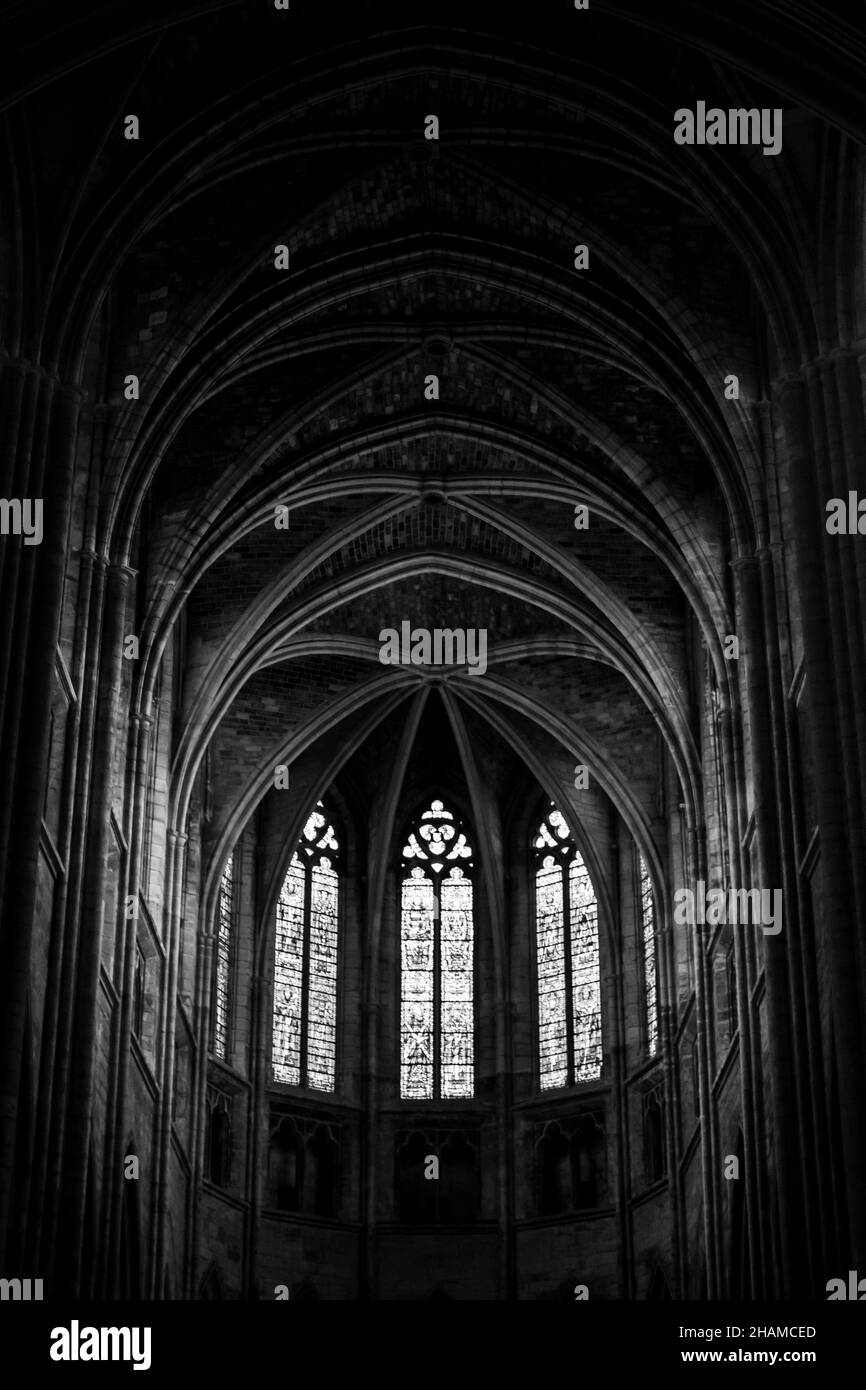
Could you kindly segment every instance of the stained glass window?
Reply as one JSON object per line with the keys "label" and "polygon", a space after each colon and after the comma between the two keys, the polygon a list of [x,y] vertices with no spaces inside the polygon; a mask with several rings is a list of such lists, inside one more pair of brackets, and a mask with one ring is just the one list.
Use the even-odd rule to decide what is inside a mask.
{"label": "stained glass window", "polygon": [[409,833],[402,855],[404,873],[401,892],[401,1097],[416,1099],[468,1098],[474,1093],[474,937],[472,851],[464,831],[441,800],[433,800]]}
{"label": "stained glass window", "polygon": [[597,902],[590,876],[564,817],[552,803],[533,840],[535,864],[539,1066],[541,1089],[560,1087],[600,1078],[602,1062],[601,1005]]}
{"label": "stained glass window", "polygon": [[335,866],[339,851],[338,838],[320,801],[306,822],[283,883],[276,909],[274,998],[273,1017],[273,1078],[279,1082],[329,1092],[336,1090],[336,1028],[339,877]]}
{"label": "stained glass window", "polygon": [[644,975],[645,1007],[647,1050],[650,1057],[656,1053],[658,1046],[658,1025],[655,936],[655,919],[651,879],[646,864],[640,855],[641,914],[642,924]]}
{"label": "stained glass window", "polygon": [[220,881],[217,916],[216,964],[213,1021],[213,1052],[216,1057],[225,1060],[228,1040],[233,898],[233,855],[228,856]]}

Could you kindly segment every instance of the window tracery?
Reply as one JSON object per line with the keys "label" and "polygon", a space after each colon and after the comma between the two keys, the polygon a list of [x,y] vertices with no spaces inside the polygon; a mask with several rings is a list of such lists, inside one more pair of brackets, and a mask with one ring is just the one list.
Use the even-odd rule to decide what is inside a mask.
{"label": "window tracery", "polygon": [[410,831],[402,851],[401,916],[401,1097],[417,1099],[468,1098],[474,1092],[474,913],[471,846],[463,829],[441,800],[433,799]]}
{"label": "window tracery", "polygon": [[535,893],[539,1068],[541,1089],[560,1087],[600,1078],[602,1065],[601,1001],[597,902],[590,875],[562,813],[552,803],[533,840],[536,864]]}
{"label": "window tracery", "polygon": [[272,1060],[274,1081],[326,1092],[335,1091],[339,891],[338,859],[340,847],[333,827],[320,801],[306,821],[281,888],[276,910]]}

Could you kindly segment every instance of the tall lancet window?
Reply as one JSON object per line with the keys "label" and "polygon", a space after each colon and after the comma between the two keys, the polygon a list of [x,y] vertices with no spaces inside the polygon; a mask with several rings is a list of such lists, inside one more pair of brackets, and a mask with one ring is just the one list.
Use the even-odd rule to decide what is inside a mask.
{"label": "tall lancet window", "polygon": [[649,1055],[654,1056],[658,1049],[658,1027],[655,922],[655,917],[651,879],[644,858],[639,856],[640,870],[641,916],[643,950],[645,1017],[647,1049]]}
{"label": "tall lancet window", "polygon": [[474,934],[472,850],[458,821],[440,800],[433,800],[412,828],[402,852],[401,923],[401,1097],[415,1099],[468,1098],[474,1094]]}
{"label": "tall lancet window", "polygon": [[597,901],[590,876],[563,815],[552,804],[533,840],[536,867],[535,894],[540,1088],[562,1087],[600,1078],[602,1065],[601,1002]]}
{"label": "tall lancet window", "polygon": [[276,912],[272,1063],[274,1081],[332,1093],[336,1086],[336,1032],[339,883],[337,868],[339,844],[321,801],[306,822],[280,892]]}
{"label": "tall lancet window", "polygon": [[213,1016],[213,1052],[216,1057],[226,1061],[228,1040],[230,1000],[234,883],[233,854],[229,854],[220,881],[217,914],[216,951]]}

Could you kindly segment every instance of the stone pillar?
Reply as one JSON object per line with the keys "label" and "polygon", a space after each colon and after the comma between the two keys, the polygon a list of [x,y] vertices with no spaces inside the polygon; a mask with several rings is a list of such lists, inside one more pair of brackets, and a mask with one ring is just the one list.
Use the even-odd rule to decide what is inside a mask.
{"label": "stone pillar", "polygon": [[51,984],[56,983],[54,998],[46,997],[46,1018],[53,1022],[52,1051],[44,1060],[43,1075],[50,1079],[49,1101],[45,1115],[45,1178],[42,1204],[37,1224],[41,1268],[51,1274],[57,1251],[57,1224],[61,1209],[68,1094],[83,886],[88,864],[88,822],[90,803],[90,782],[94,767],[93,750],[98,703],[100,644],[105,603],[107,563],[93,553],[85,557],[87,613],[80,613],[79,635],[85,647],[80,685],[73,782],[70,792],[69,817],[75,832],[70,839],[63,915],[58,917],[55,935],[57,949]]}
{"label": "stone pillar", "polygon": [[772,1103],[774,1171],[779,1203],[779,1234],[782,1256],[775,1295],[787,1298],[804,1289],[802,1281],[809,1266],[808,1234],[803,1212],[804,1190],[798,1095],[798,1041],[795,1035],[792,984],[792,958],[799,950],[796,877],[791,872],[790,856],[783,853],[785,802],[790,803],[786,754],[777,711],[778,675],[776,659],[767,656],[775,635],[766,631],[763,588],[771,578],[766,572],[767,552],[757,559],[742,557],[733,563],[745,672],[741,687],[749,718],[750,744],[747,757],[753,794],[758,887],[783,891],[783,926],[780,934],[763,938]]}
{"label": "stone pillar", "polygon": [[[767,1151],[764,1118],[764,1100],[761,1061],[755,1035],[751,989],[753,949],[742,931],[734,931],[734,942],[737,988],[737,1023],[739,1042],[741,1113],[746,1171],[741,1177],[745,1184],[749,1243],[750,1280],[754,1297],[765,1297],[766,1273],[769,1267],[769,1205],[766,1187],[765,1158]],[[721,691],[722,702],[717,717],[721,770],[726,790],[727,826],[731,880],[726,886],[747,884],[749,880],[742,849],[742,837],[747,817],[741,815],[745,803],[742,768],[737,762],[733,732],[734,718],[726,693]]]}
{"label": "stone pillar", "polygon": [[857,544],[857,538],[826,534],[826,502],[835,494],[825,471],[826,448],[813,448],[822,431],[821,417],[815,418],[815,366],[803,377],[785,380],[775,387],[785,442],[779,459],[789,507],[790,539],[797,566],[806,681],[809,694],[809,736],[817,775],[814,780],[819,823],[822,876],[821,920],[816,923],[816,936],[822,937],[827,968],[842,1123],[842,1146],[846,1185],[850,1268],[866,1264],[866,1190],[862,1176],[866,1168],[866,1113],[862,1104],[862,1066],[866,1041],[862,1008],[862,950],[855,924],[863,919],[855,893],[855,857],[862,866],[862,820],[856,818],[855,806],[859,804],[857,749],[850,739],[852,720],[849,695],[839,707],[849,681],[847,645],[857,635],[846,630],[845,608],[839,583],[827,581],[827,574],[839,576],[838,547]]}
{"label": "stone pillar", "polygon": [[[720,1296],[717,1262],[717,1203],[718,1187],[715,1160],[715,1145],[712,1118],[714,1111],[712,1093],[713,1053],[711,1030],[711,1016],[708,1010],[708,987],[706,950],[700,926],[694,925],[695,1004],[696,1034],[698,1048],[703,1210],[707,1280],[707,1297],[711,1300]],[[701,835],[697,827],[689,825],[687,836],[687,868],[688,882],[693,885],[706,876],[705,855],[702,851]]]}
{"label": "stone pillar", "polygon": [[[622,913],[623,887],[621,875],[625,869],[631,876],[634,864],[633,841],[612,803],[610,803],[610,852],[611,916],[609,935],[610,947],[610,972],[603,982],[602,1006],[610,999],[615,1005],[608,1023],[608,1053],[611,1067],[610,1116],[615,1132],[617,1185],[615,1194],[618,1242],[618,1281],[621,1298],[626,1299],[634,1297],[633,1247],[630,1205],[631,1193],[629,1099],[626,1083],[628,1064],[626,1037],[626,1009],[622,963]],[[635,900],[634,883],[630,876],[629,887],[631,898]],[[626,852],[620,853],[621,838]]]}
{"label": "stone pillar", "polygon": [[[150,716],[134,715],[130,721],[131,732],[128,775],[125,781],[127,811],[125,825],[128,848],[125,873],[119,886],[120,899],[134,899],[135,916],[123,916],[123,932],[118,937],[118,955],[115,964],[115,977],[120,979],[120,1002],[115,1025],[117,1063],[112,1072],[106,1117],[106,1165],[103,1200],[106,1251],[105,1266],[111,1280],[119,1267],[123,1186],[122,1167],[131,1120],[128,1103],[135,959],[141,866],[146,829],[148,756],[154,723]],[[111,1297],[115,1290],[107,1285],[104,1296]]]}
{"label": "stone pillar", "polygon": [[107,883],[106,864],[117,732],[120,722],[121,663],[129,583],[132,571],[122,565],[112,565],[107,576],[104,624],[102,629],[92,771],[89,792],[90,815],[86,823],[86,849],[78,950],[74,973],[74,997],[66,1111],[66,1128],[61,1180],[62,1200],[59,1227],[58,1273],[63,1290],[74,1296],[79,1288],[87,1164],[96,1071],[96,1034],[104,907]]}
{"label": "stone pillar", "polygon": [[187,1298],[195,1297],[199,1275],[198,1265],[199,1199],[202,1184],[204,1163],[206,1094],[207,1090],[210,1020],[210,984],[212,977],[214,949],[214,934],[209,925],[213,914],[205,915],[207,904],[201,904],[201,925],[198,941],[195,996],[194,1001],[197,1026],[195,1067],[192,1083],[190,1147],[191,1167],[190,1187],[193,1194],[192,1217],[188,1227],[186,1256],[188,1272]]}
{"label": "stone pillar", "polygon": [[[152,1200],[154,1235],[149,1285],[152,1297],[160,1297],[169,1206],[168,1175],[171,1146],[177,1007],[178,956],[180,945],[180,922],[182,914],[183,869],[187,839],[185,834],[170,829],[168,833],[169,859],[166,887],[165,940],[167,955],[167,967],[161,1019],[161,1032],[163,1043],[161,1084],[154,1148],[154,1182]],[[251,1107],[250,1122],[256,1124],[256,1111]]]}
{"label": "stone pillar", "polygon": [[14,1130],[30,981],[30,956],[37,892],[43,798],[48,766],[50,712],[66,559],[66,533],[82,393],[74,388],[61,388],[46,374],[19,364],[4,366],[15,434],[10,436],[2,466],[12,485],[7,495],[43,499],[43,538],[40,546],[23,546],[23,537],[5,537],[2,542],[2,631],[12,638],[0,656],[0,666],[12,681],[4,690],[0,749],[5,772],[0,806],[0,923],[0,1048],[0,1229],[8,1231],[14,1172]]}

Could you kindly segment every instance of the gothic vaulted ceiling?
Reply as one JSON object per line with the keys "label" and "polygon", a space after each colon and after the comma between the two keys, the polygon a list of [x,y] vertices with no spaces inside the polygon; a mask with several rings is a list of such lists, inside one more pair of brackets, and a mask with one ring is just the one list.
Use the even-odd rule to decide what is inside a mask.
{"label": "gothic vaulted ceiling", "polygon": [[[498,740],[565,799],[581,762],[650,846],[659,735],[672,753],[687,809],[697,805],[693,648],[702,638],[725,700],[724,637],[735,629],[729,564],[765,546],[772,518],[752,403],[836,328],[805,253],[824,217],[822,172],[844,160],[844,140],[821,123],[864,134],[859,47],[832,6],[766,3],[666,6],[593,2],[585,14],[562,0],[539,22],[531,7],[445,5],[338,7],[294,0],[288,13],[267,4],[5,6],[0,37],[21,59],[3,85],[10,117],[25,132],[32,158],[7,171],[16,196],[2,214],[6,341],[88,393],[98,481],[78,545],[144,575],[137,708],[150,712],[167,643],[183,624],[188,661],[173,764],[171,819],[182,826],[197,769],[210,748],[215,781],[214,865],[285,762],[312,799],[323,790],[307,766],[338,772],[368,737],[385,751],[417,713],[419,694],[437,686],[461,748]],[[786,161],[752,149],[687,149],[672,142],[672,111],[697,101],[786,108]],[[380,631],[413,626],[487,631],[487,670],[382,665]],[[139,139],[123,138],[127,114],[139,117]],[[724,394],[729,374],[739,378],[739,400]],[[140,379],[139,399],[126,399],[130,373]]]}

